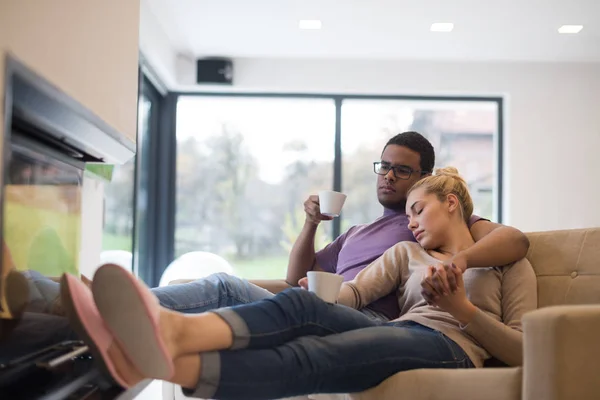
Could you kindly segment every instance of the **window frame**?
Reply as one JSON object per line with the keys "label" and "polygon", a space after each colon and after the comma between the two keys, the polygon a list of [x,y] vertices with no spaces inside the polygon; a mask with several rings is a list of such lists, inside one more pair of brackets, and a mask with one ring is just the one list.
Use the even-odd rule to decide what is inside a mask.
{"label": "window frame", "polygon": [[[174,110],[169,109],[169,104],[174,96],[164,91],[155,84],[155,80],[140,66],[138,105],[143,96],[150,101],[151,107],[146,135],[138,129],[135,176],[133,240],[133,272],[151,287],[156,286],[164,269],[172,257],[172,248],[169,243],[173,244],[173,239],[168,239],[169,231],[165,231],[170,219],[165,217],[165,208],[169,207],[168,196],[163,195],[164,186],[171,181],[174,191],[174,183],[168,178],[170,171],[159,168],[160,163],[165,162],[169,163],[171,149],[164,147],[164,141],[168,142],[169,122],[174,123]],[[144,191],[140,190],[142,182],[148,184]],[[142,169],[142,164],[148,167]],[[138,114],[138,128],[140,123]]]}

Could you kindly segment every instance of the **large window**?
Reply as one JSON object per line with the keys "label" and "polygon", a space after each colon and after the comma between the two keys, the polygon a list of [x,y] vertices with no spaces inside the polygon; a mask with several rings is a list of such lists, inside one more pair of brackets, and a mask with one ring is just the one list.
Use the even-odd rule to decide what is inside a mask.
{"label": "large window", "polygon": [[475,206],[474,213],[488,219],[496,219],[496,177],[497,155],[496,142],[498,122],[497,103],[492,101],[433,101],[349,99],[343,101],[341,114],[342,132],[343,191],[349,195],[344,210],[344,226],[370,222],[381,215],[381,207],[377,202],[372,162],[379,160],[382,149],[389,138],[402,131],[415,130],[426,136],[433,145],[436,153],[436,167],[454,166],[468,182]]}
{"label": "large window", "polygon": [[[387,140],[401,131],[415,130],[425,135],[436,149],[436,166],[455,166],[469,183],[477,215],[499,221],[499,143],[500,100],[494,99],[402,99],[389,97],[335,96],[310,97],[242,95],[180,95],[177,105],[177,135],[175,257],[197,251],[213,253],[225,258],[238,276],[249,278],[281,278],[285,276],[289,252],[304,223],[303,201],[321,189],[340,188],[348,197],[338,222],[341,233],[353,225],[370,222],[382,215],[382,208],[377,199],[372,162],[378,160]],[[319,249],[333,239],[335,222],[322,223],[314,246]]]}
{"label": "large window", "polygon": [[[247,278],[284,278],[289,252],[304,223],[303,203],[309,195],[332,187],[335,127],[335,105],[333,100],[253,97],[204,97],[184,96],[179,98],[177,109],[177,171],[175,253],[176,257],[192,251],[204,251],[220,255],[230,263],[237,275]],[[321,247],[331,239],[331,223],[325,223],[318,232],[316,246]]]}

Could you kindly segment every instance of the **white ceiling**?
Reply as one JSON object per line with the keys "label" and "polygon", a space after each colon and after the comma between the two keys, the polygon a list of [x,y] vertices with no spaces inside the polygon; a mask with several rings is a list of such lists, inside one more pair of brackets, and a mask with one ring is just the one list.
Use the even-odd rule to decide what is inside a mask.
{"label": "white ceiling", "polygon": [[[292,58],[413,59],[435,60],[518,61],[600,61],[600,0],[252,0],[146,0],[146,5],[158,21],[176,52],[192,57],[205,56]],[[300,31],[297,22],[302,19],[321,19],[324,27],[319,31]],[[453,22],[455,26],[453,33],[433,33],[428,30],[433,22]],[[556,30],[563,24],[579,24],[585,26],[578,35],[559,35]]]}

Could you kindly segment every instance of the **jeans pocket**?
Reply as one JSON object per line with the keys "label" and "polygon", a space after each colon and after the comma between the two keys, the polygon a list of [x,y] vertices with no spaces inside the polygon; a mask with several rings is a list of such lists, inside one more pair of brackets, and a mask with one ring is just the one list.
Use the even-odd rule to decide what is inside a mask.
{"label": "jeans pocket", "polygon": [[470,358],[464,350],[457,343],[441,332],[437,331],[437,333],[442,341],[446,344],[447,347],[458,366],[461,366],[466,368],[470,368],[475,367]]}

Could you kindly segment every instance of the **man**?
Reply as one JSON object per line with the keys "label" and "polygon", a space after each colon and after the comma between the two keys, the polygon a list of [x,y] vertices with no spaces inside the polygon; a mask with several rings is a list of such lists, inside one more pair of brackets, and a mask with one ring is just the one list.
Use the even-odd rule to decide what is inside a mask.
{"label": "man", "polygon": [[[381,217],[371,223],[352,227],[323,249],[315,253],[314,240],[319,222],[332,219],[319,213],[318,196],[310,196],[304,204],[306,219],[304,226],[291,251],[286,280],[258,281],[248,281],[224,274],[218,274],[189,283],[153,289],[163,306],[183,312],[197,313],[217,308],[256,301],[265,298],[292,286],[298,286],[298,282],[309,270],[322,270],[343,275],[346,280],[350,280],[363,269],[399,241],[416,241],[408,228],[408,219],[405,213],[406,194],[409,188],[421,178],[432,173],[435,162],[434,150],[429,141],[417,132],[405,132],[392,137],[383,149],[380,161],[374,163],[374,171],[377,175],[377,197],[384,209]],[[470,222],[470,229],[476,244],[455,257],[449,264],[453,263],[461,269],[505,265],[525,257],[529,246],[526,236],[516,229],[491,222],[474,216]],[[391,294],[367,306],[363,312],[374,318],[391,319],[398,317],[399,310],[395,295]],[[449,286],[444,272],[447,265],[439,265],[436,279],[439,295]]]}

